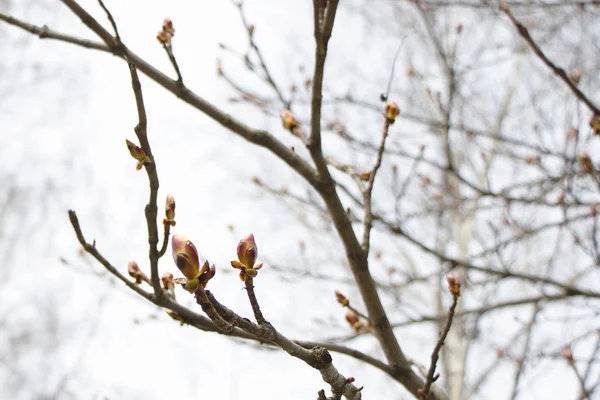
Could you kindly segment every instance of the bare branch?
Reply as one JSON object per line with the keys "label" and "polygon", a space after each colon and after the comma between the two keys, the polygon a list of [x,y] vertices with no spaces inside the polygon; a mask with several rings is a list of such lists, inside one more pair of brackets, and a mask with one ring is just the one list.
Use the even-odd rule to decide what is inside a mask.
{"label": "bare branch", "polygon": [[595,114],[600,115],[600,111],[596,106],[574,83],[568,76],[564,69],[560,68],[547,57],[529,33],[528,29],[513,15],[505,1],[500,1],[500,8],[509,18],[519,33],[538,57],[541,60],[564,82],[578,99],[582,102]]}
{"label": "bare branch", "polygon": [[385,148],[386,140],[388,136],[390,126],[392,122],[387,118],[385,118],[382,137],[377,153],[377,158],[373,169],[370,171],[366,189],[363,194],[364,216],[364,230],[363,234],[362,247],[367,257],[370,249],[370,235],[373,224],[372,201],[372,194],[376,175],[381,165]]}
{"label": "bare branch", "polygon": [[445,325],[441,333],[438,341],[432,353],[431,358],[431,362],[429,370],[427,375],[427,379],[423,388],[423,392],[419,395],[423,399],[427,399],[429,395],[431,387],[434,381],[434,376],[438,359],[439,359],[439,353],[450,330],[454,316],[454,313],[458,303],[459,294],[454,292],[453,296],[453,300],[449,310],[448,317]]}
{"label": "bare branch", "polygon": [[37,36],[41,39],[52,39],[74,44],[86,48],[108,52],[112,52],[105,44],[60,33],[50,30],[47,26],[39,27],[25,22],[6,14],[0,12],[0,19],[11,25],[18,27]]}

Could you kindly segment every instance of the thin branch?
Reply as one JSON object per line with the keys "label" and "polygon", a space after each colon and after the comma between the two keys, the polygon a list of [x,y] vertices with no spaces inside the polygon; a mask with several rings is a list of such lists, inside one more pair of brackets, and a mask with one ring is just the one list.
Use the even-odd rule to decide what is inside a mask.
{"label": "thin branch", "polygon": [[160,297],[164,293],[161,287],[158,271],[158,265],[159,253],[157,246],[159,240],[158,236],[157,219],[157,198],[159,186],[159,181],[155,163],[147,136],[147,119],[141,87],[135,64],[130,62],[129,66],[133,89],[135,96],[138,115],[138,124],[135,129],[136,135],[144,152],[153,161],[150,163],[145,163],[144,166],[148,177],[150,190],[149,201],[145,208],[145,212],[148,234],[149,252],[149,256],[151,271],[151,280],[155,296]]}
{"label": "thin branch", "polygon": [[376,175],[381,165],[385,148],[386,140],[388,136],[390,126],[392,122],[387,118],[385,118],[381,141],[378,149],[376,162],[373,168],[369,174],[368,183],[367,181],[366,189],[363,193],[364,215],[364,228],[362,246],[366,256],[368,256],[370,248],[370,235],[373,224],[372,201],[372,194]]}
{"label": "thin branch", "polygon": [[224,332],[229,332],[233,331],[234,327],[230,322],[224,320],[222,316],[217,312],[215,308],[211,302],[208,298],[204,289],[201,284],[200,287],[195,294],[196,302],[200,305],[202,309],[213,322]]}
{"label": "thin branch", "polygon": [[6,14],[0,12],[0,19],[11,25],[18,27],[37,36],[41,39],[53,39],[77,45],[85,48],[103,51],[106,52],[111,52],[110,48],[103,43],[97,42],[68,35],[56,32],[50,29],[46,26],[39,27],[25,22]]}
{"label": "thin branch", "polygon": [[332,31],[338,4],[338,0],[330,0],[326,3],[325,18],[322,24],[318,16],[322,9],[323,5],[319,0],[313,0],[315,17],[314,35],[316,44],[315,67],[312,82],[311,121],[311,133],[308,142],[308,148],[320,174],[324,177],[328,176],[327,167],[323,157],[321,145],[321,124],[322,120],[321,113],[322,106],[324,70],[328,44]]}
{"label": "thin branch", "polygon": [[525,328],[525,342],[523,347],[523,351],[521,355],[518,359],[516,363],[516,370],[511,400],[515,400],[519,392],[519,385],[525,371],[524,367],[527,356],[531,342],[534,324],[535,324],[539,313],[541,309],[538,303],[536,303],[532,316]]}
{"label": "thin branch", "polygon": [[267,82],[273,89],[276,93],[280,100],[286,108],[290,108],[290,102],[286,100],[281,91],[279,87],[274,80],[268,68],[262,55],[262,53],[254,40],[254,36],[253,31],[254,27],[248,24],[245,15],[243,8],[243,1],[234,4],[238,7],[240,16],[245,29],[248,35],[249,41],[251,47],[254,51],[260,63],[262,69],[265,74],[265,78]]}
{"label": "thin branch", "polygon": [[171,63],[173,66],[177,76],[178,77],[177,82],[180,87],[184,87],[183,79],[177,62],[173,52],[172,45],[163,43],[163,47],[167,54]]}
{"label": "thin branch", "polygon": [[165,254],[168,247],[170,232],[170,230],[171,224],[167,223],[164,224],[163,242],[160,250],[158,254],[158,258],[161,258]]}
{"label": "thin branch", "polygon": [[434,376],[438,359],[439,359],[439,353],[450,330],[454,316],[455,310],[457,306],[458,302],[459,294],[453,294],[453,301],[450,307],[447,320],[443,330],[435,347],[432,353],[431,358],[431,363],[421,397],[423,399],[427,399],[429,395],[431,387],[434,381]]}
{"label": "thin branch", "polygon": [[259,325],[263,325],[267,322],[262,314],[254,291],[253,278],[247,276],[245,282],[245,286],[248,297],[254,314],[256,320]]}
{"label": "thin branch", "polygon": [[582,102],[595,114],[600,115],[600,111],[596,106],[575,84],[568,76],[564,69],[560,68],[547,57],[529,33],[528,29],[513,15],[505,1],[500,1],[500,9],[506,14],[517,29],[519,33],[531,48],[536,55],[564,82],[578,99]]}
{"label": "thin branch", "polygon": [[121,42],[121,40],[116,23],[111,13],[108,9],[104,4],[102,0],[98,0],[99,3],[107,15],[108,18],[115,33],[115,37],[118,42]]}

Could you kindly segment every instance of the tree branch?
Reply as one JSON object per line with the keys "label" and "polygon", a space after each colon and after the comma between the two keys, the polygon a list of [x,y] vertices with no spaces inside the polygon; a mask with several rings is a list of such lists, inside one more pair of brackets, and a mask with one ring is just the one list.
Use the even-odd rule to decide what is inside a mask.
{"label": "tree branch", "polygon": [[596,106],[574,83],[568,76],[564,69],[559,67],[548,58],[530,35],[528,29],[513,15],[505,1],[502,0],[499,7],[509,18],[519,33],[537,56],[541,60],[564,82],[578,99],[582,102],[595,114],[600,115],[600,111]]}

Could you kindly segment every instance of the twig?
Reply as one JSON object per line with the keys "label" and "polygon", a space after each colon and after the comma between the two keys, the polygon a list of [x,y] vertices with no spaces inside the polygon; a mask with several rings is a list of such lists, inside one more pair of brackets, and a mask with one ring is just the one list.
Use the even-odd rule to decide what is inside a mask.
{"label": "twig", "polygon": [[254,36],[250,26],[247,21],[243,9],[243,1],[239,1],[238,3],[233,2],[238,8],[241,19],[245,29],[248,35],[249,41],[251,47],[254,51],[257,56],[260,63],[262,69],[265,74],[265,78],[269,85],[273,88],[280,100],[283,104],[285,108],[290,108],[290,101],[286,100],[281,91],[279,87],[274,80],[263,58],[262,53],[256,44],[254,40]]}
{"label": "twig", "polygon": [[173,66],[178,77],[177,82],[181,89],[185,88],[184,87],[183,79],[177,62],[172,49],[172,45],[171,44],[167,45],[168,44],[163,43],[163,47],[167,54],[171,63]]}
{"label": "twig", "polygon": [[544,53],[531,36],[527,28],[513,15],[505,1],[500,1],[500,10],[506,14],[517,29],[519,33],[531,48],[536,55],[565,83],[578,99],[582,102],[594,113],[600,115],[600,111],[596,106],[574,83],[568,76],[564,69],[560,68],[549,59]]}
{"label": "twig", "polygon": [[121,39],[118,31],[116,23],[111,13],[108,9],[104,4],[102,0],[98,0],[99,3],[107,15],[108,18],[112,26],[115,33],[115,37],[118,42],[121,43]]}
{"label": "twig", "polygon": [[50,29],[45,25],[40,27],[27,23],[4,13],[0,13],[0,19],[10,24],[20,28],[37,36],[41,39],[53,39],[77,45],[85,48],[103,51],[106,52],[111,52],[111,49],[102,43],[76,37],[56,32]]}
{"label": "twig", "polygon": [[161,258],[165,254],[168,247],[170,232],[171,223],[165,223],[164,226],[163,242],[160,250],[158,254],[158,258]]}
{"label": "twig", "polygon": [[525,342],[523,347],[523,351],[520,357],[516,360],[516,364],[515,369],[516,370],[511,400],[515,400],[519,393],[519,385],[524,373],[525,368],[524,367],[527,356],[529,349],[532,337],[534,325],[536,321],[541,308],[537,302],[534,306],[534,310],[531,318],[528,324],[524,327],[525,333]]}
{"label": "twig", "polygon": [[230,332],[233,330],[234,326],[230,323],[224,320],[215,309],[212,303],[210,302],[204,289],[201,284],[199,289],[195,293],[196,302],[200,305],[202,309],[213,322],[224,332]]}
{"label": "twig", "polygon": [[458,302],[459,294],[453,294],[453,301],[450,307],[447,320],[443,330],[435,347],[432,353],[431,358],[431,363],[421,397],[423,399],[427,399],[432,385],[434,381],[434,376],[436,367],[439,357],[439,353],[450,330],[454,316],[455,309],[456,309]]}
{"label": "twig", "polygon": [[381,165],[383,157],[386,141],[391,123],[389,119],[385,118],[382,138],[377,153],[376,163],[370,173],[366,187],[366,189],[363,193],[364,215],[364,228],[362,246],[366,256],[368,256],[370,248],[370,235],[373,224],[372,202],[372,194],[376,175]]}
{"label": "twig", "polygon": [[267,322],[263,316],[254,291],[253,278],[247,276],[245,282],[245,287],[255,318],[258,324],[261,325],[265,324]]}
{"label": "twig", "polygon": [[147,118],[143,98],[141,86],[135,64],[130,61],[129,66],[133,89],[135,96],[138,115],[138,124],[135,129],[136,135],[144,152],[153,161],[144,165],[148,178],[150,190],[149,201],[145,208],[145,213],[147,224],[152,287],[156,296],[162,296],[164,292],[161,287],[158,272],[158,265],[159,253],[157,247],[158,242],[157,213],[157,197],[159,186],[159,181],[155,163],[147,136]]}

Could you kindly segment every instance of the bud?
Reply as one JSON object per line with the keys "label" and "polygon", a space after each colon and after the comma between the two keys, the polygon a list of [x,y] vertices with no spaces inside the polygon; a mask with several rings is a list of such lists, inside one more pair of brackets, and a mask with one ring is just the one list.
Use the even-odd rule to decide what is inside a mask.
{"label": "bud", "polygon": [[575,70],[568,72],[567,76],[572,82],[576,87],[579,83],[582,76],[582,72],[580,70],[576,69]]}
{"label": "bud", "polygon": [[584,172],[591,172],[593,169],[593,165],[591,159],[587,153],[583,151],[582,150],[579,154],[579,160],[582,166],[583,166]]}
{"label": "bud", "polygon": [[359,322],[359,318],[357,314],[351,309],[348,309],[346,312],[345,317],[348,323],[352,326],[357,323]]}
{"label": "bud", "polygon": [[527,165],[539,165],[540,163],[540,157],[538,156],[528,156],[524,159]]}
{"label": "bud", "polygon": [[343,306],[345,307],[349,305],[349,301],[342,293],[337,290],[336,289],[335,293],[337,301]]}
{"label": "bud", "polygon": [[168,195],[166,199],[165,212],[166,217],[163,221],[163,224],[166,225],[168,224],[172,226],[176,225],[175,219],[174,221],[175,215],[175,201],[173,197],[174,196]]}
{"label": "bud", "polygon": [[128,140],[125,141],[131,156],[139,162],[136,166],[136,170],[140,170],[145,163],[150,163],[151,160],[144,151],[143,149],[136,145],[132,142]]}
{"label": "bud", "polygon": [[170,46],[171,44],[172,37],[174,36],[174,30],[172,21],[168,18],[165,18],[163,22],[162,30],[159,32],[157,36],[157,40],[162,44],[166,46]]}
{"label": "bud", "polygon": [[240,279],[245,282],[247,278],[253,278],[257,276],[257,271],[264,265],[261,263],[255,264],[256,259],[258,254],[257,247],[253,234],[250,234],[238,243],[237,249],[238,261],[231,261],[231,267],[241,270],[239,275]]}
{"label": "bud", "polygon": [[148,278],[139,268],[138,264],[134,261],[130,261],[128,264],[128,272],[131,277],[135,279],[135,284],[138,285],[142,283],[142,281],[146,282],[146,283],[150,284],[150,282]]}
{"label": "bud", "polygon": [[173,311],[166,311],[167,314],[173,319],[180,322],[181,327],[182,326],[185,324],[185,320],[184,317]]}
{"label": "bud", "polygon": [[185,277],[189,280],[196,278],[199,274],[199,260],[197,250],[192,242],[182,235],[176,234],[171,238],[172,246],[172,252],[175,263]]}
{"label": "bud", "polygon": [[446,277],[447,282],[451,293],[456,296],[460,296],[460,284],[456,276],[452,274],[447,274]]}
{"label": "bud", "polygon": [[355,332],[355,333],[359,334],[358,333],[365,328],[365,324],[361,321],[360,320],[358,316],[352,309],[348,308],[346,312],[345,317],[347,321]]}
{"label": "bud", "polygon": [[589,124],[590,126],[593,130],[593,134],[596,135],[600,135],[600,115],[596,114],[592,114],[594,115],[590,118]]}
{"label": "bud", "polygon": [[254,265],[257,257],[257,248],[253,234],[249,234],[248,236],[244,238],[238,243],[237,250],[237,255],[240,262],[247,267],[251,269]]}
{"label": "bud", "polygon": [[292,112],[288,109],[284,109],[280,114],[281,119],[284,127],[287,130],[291,130],[299,126]]}
{"label": "bud", "polygon": [[166,291],[170,291],[173,289],[174,285],[173,278],[173,274],[169,272],[165,272],[161,278],[162,282],[163,288]]}
{"label": "bud", "polygon": [[385,108],[385,116],[387,120],[391,123],[394,123],[396,117],[400,114],[400,110],[398,106],[395,102],[391,101],[388,101]]}
{"label": "bud", "polygon": [[418,389],[417,390],[417,395],[419,398],[423,398],[425,395],[424,389],[420,388]]}
{"label": "bud", "polygon": [[574,364],[573,353],[571,348],[569,347],[565,347],[562,351],[562,355],[569,364],[572,365]]}
{"label": "bud", "polygon": [[353,377],[348,377],[346,380],[347,383],[351,383],[355,382],[355,378]]}

